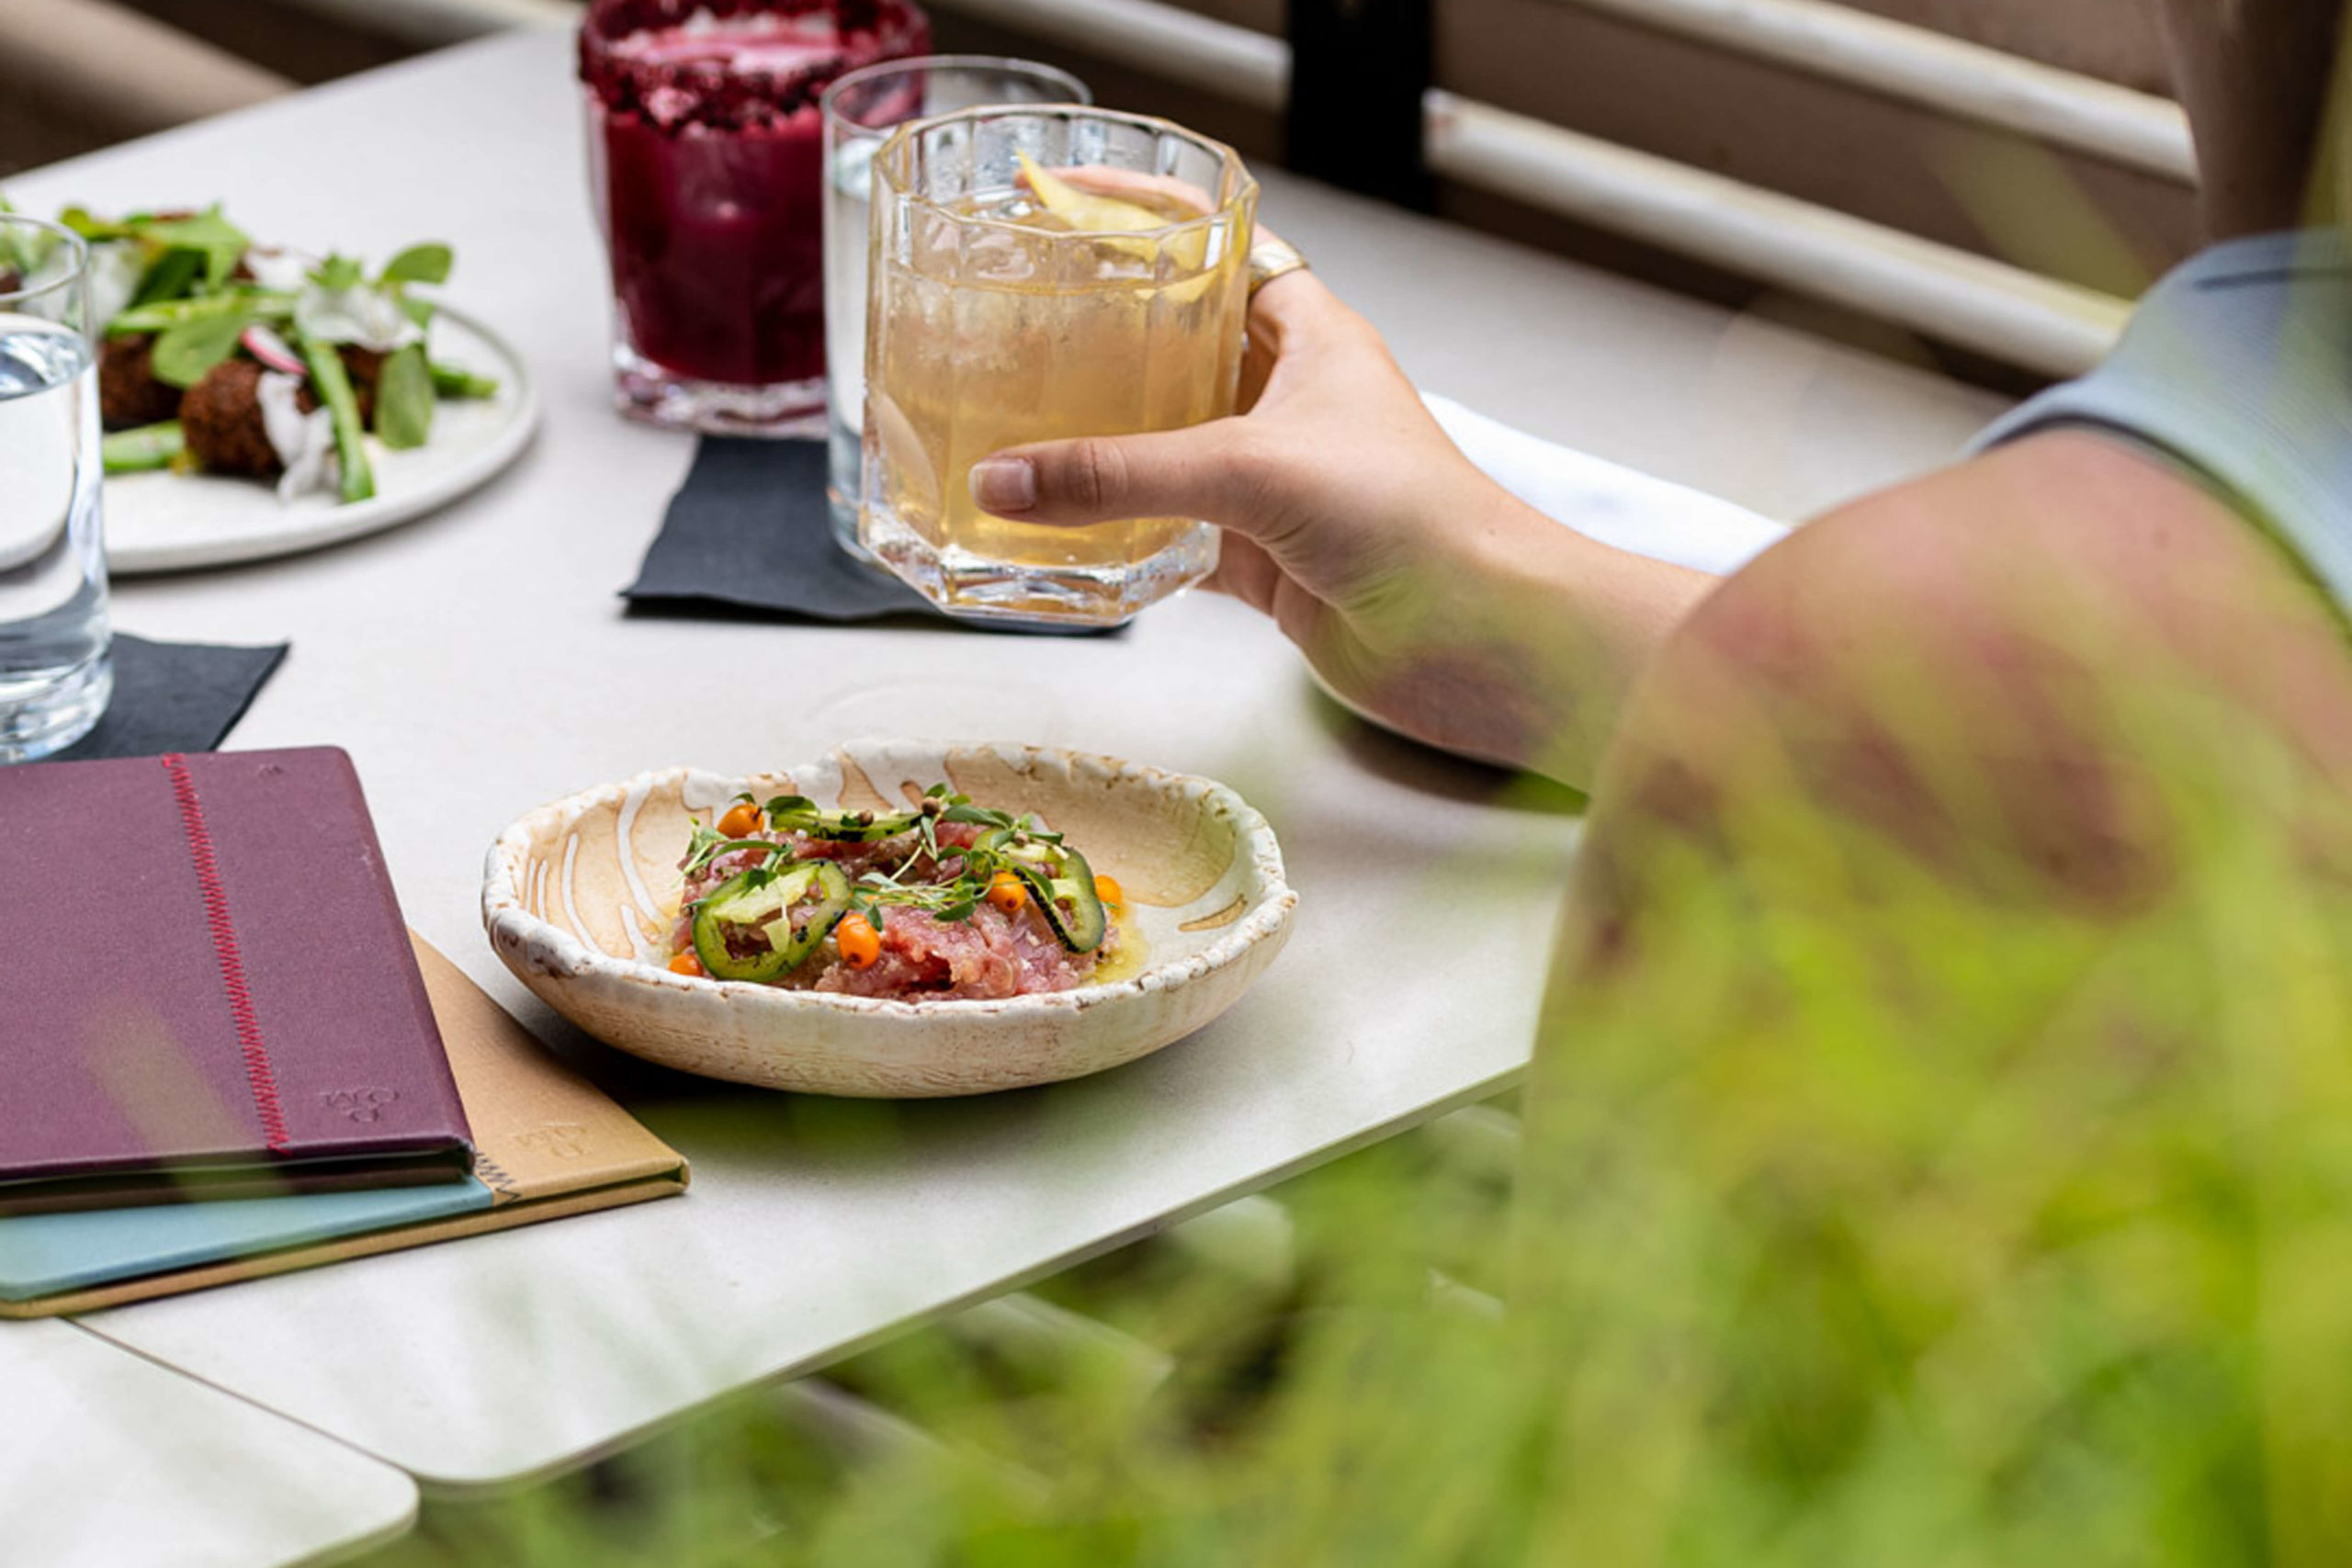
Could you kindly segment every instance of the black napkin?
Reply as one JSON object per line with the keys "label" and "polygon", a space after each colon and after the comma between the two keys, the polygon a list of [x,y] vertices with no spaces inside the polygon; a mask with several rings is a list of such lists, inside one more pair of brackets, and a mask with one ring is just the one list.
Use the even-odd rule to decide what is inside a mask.
{"label": "black napkin", "polygon": [[159,643],[117,632],[112,640],[115,686],[107,712],[89,734],[51,760],[74,761],[215,750],[288,651],[287,643],[258,647]]}
{"label": "black napkin", "polygon": [[704,435],[689,477],[669,504],[662,529],[644,558],[637,581],[622,592],[634,607],[661,610],[718,605],[845,623],[906,614],[948,619],[895,577],[848,557],[832,540],[826,491],[828,449],[823,442]]}

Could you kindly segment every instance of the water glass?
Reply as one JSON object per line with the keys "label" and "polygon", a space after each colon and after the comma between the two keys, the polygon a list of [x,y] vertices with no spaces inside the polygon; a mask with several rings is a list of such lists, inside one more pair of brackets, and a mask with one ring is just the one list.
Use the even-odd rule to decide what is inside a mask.
{"label": "water glass", "polygon": [[982,55],[940,55],[875,64],[842,76],[820,99],[829,192],[824,220],[826,346],[829,369],[829,496],[832,531],[839,546],[854,557],[871,559],[857,536],[862,432],[864,424],[871,161],[891,131],[906,120],[985,105],[1092,104],[1091,91],[1074,75],[1048,64]]}
{"label": "water glass", "polygon": [[0,763],[36,760],[73,744],[96,725],[111,694],[113,682],[101,517],[100,417],[89,301],[89,254],[84,241],[61,226],[0,212]]}
{"label": "water glass", "polygon": [[814,434],[825,409],[825,363],[819,94],[847,70],[928,51],[929,21],[912,0],[592,0],[581,26],[579,68],[586,96],[592,194],[608,249],[614,303],[613,355],[616,407],[629,416],[671,426],[751,434]]}
{"label": "water glass", "polygon": [[1069,437],[1182,429],[1231,413],[1237,398],[1257,186],[1232,150],[1164,120],[1077,107],[983,107],[924,118],[900,128],[875,156],[861,538],[878,559],[949,615],[1070,626],[1115,625],[1209,574],[1218,558],[1218,531],[1196,518],[1158,515],[1060,528],[982,512],[967,486],[973,463],[1004,447]]}

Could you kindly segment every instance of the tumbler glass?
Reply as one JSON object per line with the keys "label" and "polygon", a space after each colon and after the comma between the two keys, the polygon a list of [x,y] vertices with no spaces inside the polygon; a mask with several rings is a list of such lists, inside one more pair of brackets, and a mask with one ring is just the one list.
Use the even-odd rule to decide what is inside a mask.
{"label": "tumbler glass", "polygon": [[82,239],[58,225],[0,212],[0,763],[37,759],[69,746],[96,726],[113,690],[101,510],[100,415],[89,307],[89,252]]}
{"label": "tumbler glass", "polygon": [[926,51],[930,24],[910,0],[593,0],[579,32],[580,74],[586,90],[592,190],[608,248],[614,300],[613,359],[616,406],[634,418],[694,429],[763,434],[814,434],[823,409],[825,376],[820,93],[847,70]]}
{"label": "tumbler glass", "polygon": [[1188,427],[1232,412],[1237,395],[1257,186],[1232,150],[1166,121],[1085,107],[980,107],[914,122],[898,130],[876,156],[861,538],[886,565],[950,615],[1076,626],[1113,626],[1207,575],[1217,560],[1217,530],[1191,517],[1148,517],[1061,528],[996,516],[978,508],[967,485],[972,464],[1000,448],[1042,440]]}

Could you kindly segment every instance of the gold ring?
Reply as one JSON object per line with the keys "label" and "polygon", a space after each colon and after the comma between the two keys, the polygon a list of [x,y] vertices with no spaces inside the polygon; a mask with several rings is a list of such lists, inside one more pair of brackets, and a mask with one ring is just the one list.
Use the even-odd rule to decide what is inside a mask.
{"label": "gold ring", "polygon": [[1253,295],[1272,280],[1292,272],[1307,268],[1309,263],[1295,247],[1279,239],[1267,237],[1258,240],[1247,255],[1250,292]]}

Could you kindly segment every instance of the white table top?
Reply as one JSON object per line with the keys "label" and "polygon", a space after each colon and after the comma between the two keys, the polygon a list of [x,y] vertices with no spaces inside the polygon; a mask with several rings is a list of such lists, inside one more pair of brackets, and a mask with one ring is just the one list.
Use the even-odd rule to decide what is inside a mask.
{"label": "white table top", "polygon": [[0,1322],[0,1559],[13,1568],[252,1568],[311,1562],[396,1537],[413,1521],[418,1501],[415,1484],[399,1471],[243,1401],[121,1350],[67,1323]]}
{"label": "white table top", "polygon": [[[1200,595],[1150,612],[1124,638],[1087,641],[626,617],[617,600],[690,457],[690,442],[619,422],[606,410],[605,280],[587,205],[565,39],[529,34],[483,43],[24,177],[11,190],[21,206],[164,204],[219,197],[254,232],[379,255],[424,236],[456,244],[454,299],[503,330],[536,364],[547,403],[542,437],[506,479],[433,519],[329,552],[269,565],[122,585],[118,624],[151,637],[293,641],[293,653],[232,738],[241,748],[334,741],[355,755],[410,920],[544,1034],[577,1042],[502,971],[480,936],[475,905],[481,852],[511,817],[568,790],[676,761],[736,772],[805,760],[861,733],[999,739],[1080,747],[1225,778],[1269,813],[1305,901],[1295,941],[1258,991],[1214,1028],[1134,1067],[1048,1092],[896,1108],[795,1099],[663,1076],[582,1045],[640,1116],[695,1161],[687,1198],[96,1314],[94,1330],[401,1465],[441,1489],[494,1484],[572,1462],[729,1389],[813,1365],[908,1323],[1016,1283],[1503,1085],[1524,1064],[1574,821],[1551,797],[1371,734],[1318,698],[1272,628],[1233,603]],[[1915,371],[1272,174],[1263,211],[1379,322],[1424,384],[1530,429],[1792,516],[1945,459],[1998,402]],[[1492,948],[1396,981],[1392,932],[1475,912]],[[1412,849],[1371,846],[1396,823],[1412,824]]]}

